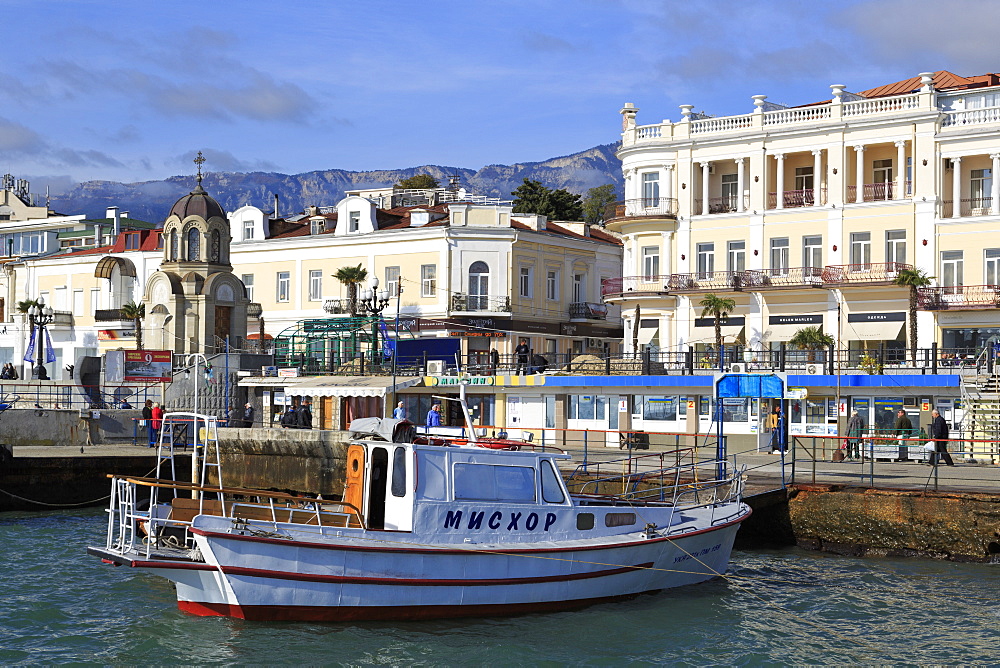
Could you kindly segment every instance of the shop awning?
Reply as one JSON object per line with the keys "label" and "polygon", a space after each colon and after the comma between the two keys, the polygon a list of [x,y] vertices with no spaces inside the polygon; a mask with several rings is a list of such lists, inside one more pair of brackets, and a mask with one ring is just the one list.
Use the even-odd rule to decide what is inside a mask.
{"label": "shop awning", "polygon": [[905,313],[860,313],[858,314],[849,314],[847,322],[842,324],[844,338],[848,340],[896,340],[899,336],[901,330],[905,323]]}
{"label": "shop awning", "polygon": [[[294,385],[294,394],[315,397],[325,396],[346,397],[383,397],[387,394],[405,388],[410,387],[422,382],[422,377],[402,378],[397,378],[394,385],[392,377],[382,376],[366,376],[356,377],[327,376],[307,378],[303,381]],[[286,394],[293,390],[289,389]]]}

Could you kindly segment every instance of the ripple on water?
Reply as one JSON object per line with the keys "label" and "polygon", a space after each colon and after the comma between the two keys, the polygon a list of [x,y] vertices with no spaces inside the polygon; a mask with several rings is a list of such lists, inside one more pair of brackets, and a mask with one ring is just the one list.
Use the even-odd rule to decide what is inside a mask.
{"label": "ripple on water", "polygon": [[198,618],[179,613],[171,584],[128,568],[112,568],[85,554],[86,545],[103,543],[105,515],[101,510],[32,514],[0,513],[0,572],[4,573],[0,623],[0,663],[178,664],[315,664],[324,663],[434,665],[478,664],[609,665],[630,663],[751,666],[773,664],[995,663],[994,632],[1000,612],[996,604],[1000,573],[995,566],[914,560],[856,559],[794,550],[735,552],[728,579],[574,612],[495,619],[328,625],[297,623],[255,623],[219,618]]}

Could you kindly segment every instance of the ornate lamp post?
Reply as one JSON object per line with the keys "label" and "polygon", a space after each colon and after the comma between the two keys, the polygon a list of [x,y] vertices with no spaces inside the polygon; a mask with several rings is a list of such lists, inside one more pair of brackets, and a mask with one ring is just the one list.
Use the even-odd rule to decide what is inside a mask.
{"label": "ornate lamp post", "polygon": [[369,287],[364,290],[358,302],[359,307],[370,313],[372,320],[372,364],[374,365],[381,356],[380,348],[378,344],[378,332],[379,318],[382,312],[387,306],[389,302],[389,291],[384,289],[378,290],[379,282],[377,277],[372,277]]}
{"label": "ornate lamp post", "polygon": [[54,312],[52,308],[44,304],[44,300],[40,297],[37,301],[37,305],[31,306],[28,310],[28,316],[35,344],[34,351],[34,364],[32,368],[32,379],[49,379],[44,364],[45,356],[47,351],[45,347],[45,327],[54,320]]}

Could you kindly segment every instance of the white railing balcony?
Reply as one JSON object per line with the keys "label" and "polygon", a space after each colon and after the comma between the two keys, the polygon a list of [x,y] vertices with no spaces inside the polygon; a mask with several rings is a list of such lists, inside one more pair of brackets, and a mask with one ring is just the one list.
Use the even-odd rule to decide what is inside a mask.
{"label": "white railing balcony", "polygon": [[780,125],[821,120],[828,120],[831,116],[831,104],[787,109],[764,113],[763,124],[767,126]]}
{"label": "white railing balcony", "polygon": [[942,123],[942,127],[951,127],[971,125],[975,125],[1000,122],[1000,107],[987,108],[945,112],[945,116]]}
{"label": "white railing balcony", "polygon": [[691,129],[691,134],[701,134],[746,129],[752,126],[753,114],[746,114],[744,115],[705,119],[692,122]]}
{"label": "white railing balcony", "polygon": [[855,117],[881,113],[905,111],[919,108],[919,94],[907,94],[905,95],[847,102],[843,104],[843,117]]}

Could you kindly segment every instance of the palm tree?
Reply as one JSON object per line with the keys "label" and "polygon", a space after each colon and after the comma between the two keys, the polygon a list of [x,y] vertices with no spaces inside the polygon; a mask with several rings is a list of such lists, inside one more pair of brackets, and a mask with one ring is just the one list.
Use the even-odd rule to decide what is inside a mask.
{"label": "palm tree", "polygon": [[722,344],[721,323],[722,319],[726,318],[735,308],[735,299],[720,297],[714,294],[708,294],[700,301],[699,305],[703,307],[701,317],[713,316],[714,320],[714,324],[716,348],[719,355],[719,363],[721,369],[723,351]]}
{"label": "palm tree", "polygon": [[41,307],[41,303],[33,299],[25,300],[17,302],[17,311],[23,314],[27,314],[29,310],[32,306],[37,306]]}
{"label": "palm tree", "polygon": [[796,331],[792,338],[787,342],[801,350],[808,350],[808,362],[815,362],[815,351],[821,349],[834,345],[834,338],[830,335],[823,332],[821,326],[811,326],[802,328]]}
{"label": "palm tree", "polygon": [[917,323],[916,319],[918,288],[929,286],[934,278],[921,269],[915,268],[901,269],[894,280],[895,284],[902,287],[907,287],[909,291],[909,340],[911,351],[912,361],[916,366],[917,350]]}
{"label": "palm tree", "polygon": [[134,324],[137,350],[143,350],[142,329],[142,320],[145,316],[145,304],[141,303],[137,304],[133,301],[129,301],[120,307],[120,314],[122,319],[132,320]]}
{"label": "palm tree", "polygon": [[344,285],[348,287],[348,304],[350,313],[352,317],[357,315],[357,299],[358,285],[363,283],[366,279],[368,274],[367,270],[360,264],[355,267],[349,266],[341,267],[333,276]]}

